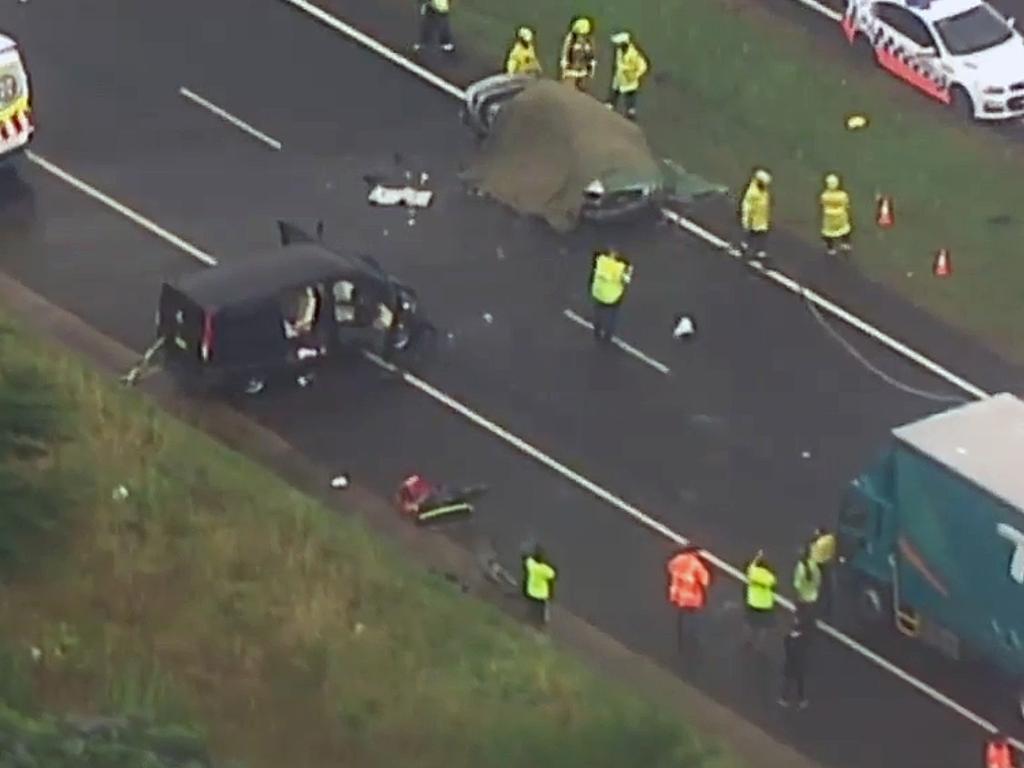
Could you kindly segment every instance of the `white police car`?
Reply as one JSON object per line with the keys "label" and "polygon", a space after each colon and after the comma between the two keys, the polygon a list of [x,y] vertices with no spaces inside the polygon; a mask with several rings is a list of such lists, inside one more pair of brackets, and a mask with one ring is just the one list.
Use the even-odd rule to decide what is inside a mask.
{"label": "white police car", "polygon": [[935,99],[979,120],[1001,120],[1024,117],[1024,40],[1013,25],[1013,19],[1005,19],[987,3],[980,0],[849,0],[842,26],[848,41],[871,48],[878,64]]}

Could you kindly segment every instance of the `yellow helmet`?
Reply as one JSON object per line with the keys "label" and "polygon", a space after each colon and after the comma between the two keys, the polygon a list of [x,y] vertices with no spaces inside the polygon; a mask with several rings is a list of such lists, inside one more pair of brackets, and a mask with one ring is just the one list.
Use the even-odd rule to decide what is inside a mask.
{"label": "yellow helmet", "polygon": [[839,189],[840,185],[840,181],[838,176],[833,173],[829,173],[825,178],[825,185],[828,190],[835,190]]}
{"label": "yellow helmet", "polygon": [[631,37],[629,33],[624,31],[620,31],[613,35],[610,39],[613,44],[617,46],[629,45],[631,42]]}
{"label": "yellow helmet", "polygon": [[767,185],[771,183],[771,177],[770,173],[766,170],[762,169],[758,169],[754,175],[754,179],[763,185]]}
{"label": "yellow helmet", "polygon": [[534,36],[533,30],[528,27],[523,26],[518,29],[517,34],[517,38],[526,44],[532,43]]}
{"label": "yellow helmet", "polygon": [[585,36],[590,34],[592,30],[592,25],[590,20],[584,16],[575,20],[572,25],[572,32],[577,35]]}

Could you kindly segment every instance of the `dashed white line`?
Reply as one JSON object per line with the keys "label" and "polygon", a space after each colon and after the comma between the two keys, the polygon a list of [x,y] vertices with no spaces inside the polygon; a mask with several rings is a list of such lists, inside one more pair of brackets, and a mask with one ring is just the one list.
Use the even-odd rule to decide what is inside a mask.
{"label": "dashed white line", "polygon": [[277,140],[261,131],[222,108],[202,97],[185,87],[179,87],[179,94],[203,108],[277,151],[281,150],[283,145]]}
{"label": "dashed white line", "polygon": [[[534,447],[409,373],[402,373],[405,381],[545,465],[675,542],[682,544],[687,540],[584,477],[555,461]],[[454,85],[306,0],[283,0],[412,74],[454,97],[464,101],[466,91]],[[823,625],[828,634],[939,703],[990,733],[997,730],[993,724],[834,628]],[[846,311],[829,302],[832,308],[818,304],[829,311],[840,310],[836,315],[848,323],[855,319],[853,326],[880,340],[895,351],[913,351]],[[727,252],[734,250],[730,243],[689,219],[679,216],[677,222],[702,239]],[[946,380],[968,383],[916,352],[909,358],[919,363],[927,361],[926,368],[933,371],[944,371]],[[708,552],[709,559],[729,574],[743,581],[744,576],[736,569]],[[820,12],[831,11],[813,0],[797,0],[812,7],[819,6]],[[794,286],[800,285],[780,273],[776,273]],[[985,394],[981,389],[968,384],[977,393]],[[800,286],[801,295],[806,295],[806,289]],[[814,294],[819,301],[827,301],[821,296]],[[1014,742],[1020,748],[1024,748],[1024,743]],[[383,365],[395,369],[383,361],[378,362]]]}
{"label": "dashed white line", "polygon": [[[399,373],[405,382],[489,433],[591,494],[623,512],[642,525],[680,546],[689,545],[688,539],[583,475],[454,398],[407,371],[402,371],[372,353],[364,353],[373,363],[393,373]],[[87,183],[34,153],[29,153],[29,158],[42,169],[118,213],[207,266],[216,266],[218,262],[215,257],[146,218]],[[920,692],[989,732],[998,731],[994,725],[842,632],[819,621],[821,629],[836,640],[907,683]],[[743,583],[746,577],[739,569],[707,550],[701,552],[714,566]],[[779,603],[788,610],[794,610],[792,602],[780,596]],[[1024,743],[1013,741],[1016,747],[1024,750]]]}
{"label": "dashed white line", "polygon": [[[626,342],[617,336],[613,336],[612,341],[615,345],[623,351],[652,368],[665,375],[670,375],[671,372],[669,367]],[[592,331],[594,327],[593,323],[587,320],[572,310],[567,308],[563,310],[563,315],[572,322],[582,327]]]}

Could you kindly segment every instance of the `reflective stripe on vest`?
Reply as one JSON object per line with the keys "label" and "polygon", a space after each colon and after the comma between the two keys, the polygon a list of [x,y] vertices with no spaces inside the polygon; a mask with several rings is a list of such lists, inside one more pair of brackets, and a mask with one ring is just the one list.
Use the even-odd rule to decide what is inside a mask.
{"label": "reflective stripe on vest", "polygon": [[748,584],[746,594],[747,606],[757,610],[768,610],[773,608],[775,599],[774,590],[776,579],[773,573],[766,567],[754,562],[747,569]]}
{"label": "reflective stripe on vest", "polygon": [[601,254],[596,261],[594,277],[591,289],[593,298],[603,304],[613,304],[621,298],[624,292],[626,264],[606,254]]}

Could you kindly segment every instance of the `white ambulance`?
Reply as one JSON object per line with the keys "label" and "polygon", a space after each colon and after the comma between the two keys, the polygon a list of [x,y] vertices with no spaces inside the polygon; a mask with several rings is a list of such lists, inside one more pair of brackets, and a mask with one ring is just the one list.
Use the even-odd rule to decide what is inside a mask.
{"label": "white ambulance", "polygon": [[0,33],[0,166],[5,165],[22,153],[27,146],[34,133],[31,110],[29,78],[16,42],[8,36]]}
{"label": "white ambulance", "polygon": [[849,0],[842,26],[849,41],[873,50],[873,56],[879,65],[930,96],[977,120],[1004,120],[1024,117],[1024,40],[1014,26],[1013,19],[1006,19],[984,0]]}

